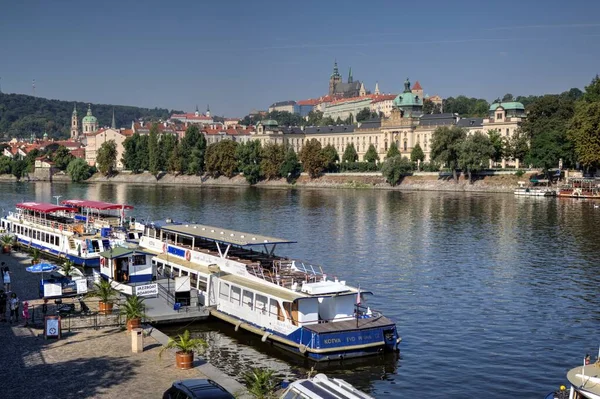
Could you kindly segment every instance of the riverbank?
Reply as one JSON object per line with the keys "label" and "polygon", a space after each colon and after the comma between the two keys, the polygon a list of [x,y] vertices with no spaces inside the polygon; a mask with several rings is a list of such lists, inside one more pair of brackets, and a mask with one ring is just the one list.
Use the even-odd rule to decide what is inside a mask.
{"label": "riverbank", "polygon": [[[192,370],[179,370],[174,367],[175,351],[170,351],[159,358],[158,353],[169,338],[152,327],[147,328],[144,340],[144,351],[140,353],[131,353],[131,338],[119,326],[95,329],[89,328],[69,331],[63,326],[63,337],[59,340],[44,340],[43,330],[32,325],[25,326],[20,317],[20,323],[0,323],[0,342],[3,349],[0,358],[0,367],[3,371],[0,397],[73,398],[89,397],[108,398],[161,398],[164,391],[170,387],[173,381],[191,378],[211,378],[243,399],[249,397],[242,385],[202,359],[197,358]],[[13,292],[17,293],[21,301],[27,301],[36,308],[42,303],[37,294],[37,286],[41,275],[26,272],[25,268],[30,265],[30,257],[24,253],[14,252],[9,255],[0,253],[0,260],[10,268]],[[93,310],[96,304],[86,300]],[[54,305],[49,305],[50,312]]]}
{"label": "riverbank", "polygon": [[[325,174],[317,178],[312,179],[304,173],[294,184],[290,184],[284,179],[279,179],[259,182],[254,186],[266,188],[338,188],[347,189],[351,188],[408,191],[435,191],[512,193],[517,186],[519,181],[528,181],[531,173],[519,177],[513,173],[503,171],[497,174],[477,176],[479,177],[471,184],[465,176],[460,176],[458,182],[454,182],[450,176],[433,173],[416,173],[410,176],[406,176],[397,186],[391,187],[379,173],[345,173]],[[250,185],[241,174],[230,179],[226,177],[213,178],[205,176],[193,176],[181,175],[177,176],[166,174],[157,179],[149,173],[134,174],[130,172],[121,172],[109,178],[97,173],[84,183],[101,183],[153,185],[222,186],[246,187]],[[70,182],[70,178],[65,174],[56,174],[53,178],[53,182]],[[0,181],[13,182],[17,180],[10,175],[0,175]],[[32,179],[28,181],[37,181]]]}

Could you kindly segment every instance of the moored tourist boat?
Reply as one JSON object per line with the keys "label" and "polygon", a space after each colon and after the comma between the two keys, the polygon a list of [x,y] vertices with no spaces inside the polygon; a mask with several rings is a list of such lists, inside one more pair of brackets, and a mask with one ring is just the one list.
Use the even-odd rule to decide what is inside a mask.
{"label": "moored tourist boat", "polygon": [[583,365],[570,369],[567,374],[567,378],[571,386],[569,394],[569,399],[581,399],[585,398],[594,399],[600,399],[600,362],[598,361],[590,364],[584,359]]}
{"label": "moored tourist boat", "polygon": [[395,323],[377,311],[370,309],[365,302],[366,296],[373,293],[346,284],[343,280],[328,278],[320,267],[301,261],[275,255],[277,245],[294,243],[294,241],[196,224],[156,224],[147,224],[139,246],[155,253],[153,261],[159,273],[170,276],[189,276],[191,286],[198,291],[198,296],[203,304],[211,308],[211,314],[235,326],[236,331],[241,328],[261,336],[262,340],[317,361],[358,357],[397,349],[400,342]]}
{"label": "moored tourist boat", "polygon": [[[110,236],[111,226],[116,226],[116,220],[122,220],[124,209],[131,209],[131,206],[94,201],[64,200],[61,205],[39,202],[24,202],[16,205],[16,210],[2,217],[0,224],[2,228],[14,235],[21,244],[44,251],[60,258],[68,259],[77,265],[91,267],[98,267],[100,259],[99,253],[112,247],[114,243]],[[121,212],[121,216],[112,216],[107,212],[111,210],[117,210]]]}
{"label": "moored tourist boat", "polygon": [[526,186],[525,182],[518,181],[519,187],[515,189],[514,194],[517,196],[526,196],[543,197],[547,197],[556,196],[556,190],[550,187],[546,186]]}
{"label": "moored tourist boat", "polygon": [[558,192],[558,197],[583,198],[600,199],[600,179],[596,178],[570,178],[565,185],[561,186]]}

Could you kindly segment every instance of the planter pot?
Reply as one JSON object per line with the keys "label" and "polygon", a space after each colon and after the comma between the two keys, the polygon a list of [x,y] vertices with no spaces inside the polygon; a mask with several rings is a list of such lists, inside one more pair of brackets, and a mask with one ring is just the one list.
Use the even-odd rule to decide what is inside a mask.
{"label": "planter pot", "polygon": [[10,245],[4,245],[2,250],[4,254],[5,253],[10,253],[12,248],[12,246]]}
{"label": "planter pot", "polygon": [[108,302],[108,303],[102,302],[104,301],[99,301],[99,313],[104,315],[111,314],[113,310],[113,303]]}
{"label": "planter pot", "polygon": [[176,352],[176,368],[181,369],[185,370],[193,368],[194,353],[192,352],[186,352],[178,351],[180,352]]}
{"label": "planter pot", "polygon": [[141,326],[141,319],[139,318],[136,318],[132,319],[128,319],[127,322],[127,331],[129,332],[133,329],[142,327]]}

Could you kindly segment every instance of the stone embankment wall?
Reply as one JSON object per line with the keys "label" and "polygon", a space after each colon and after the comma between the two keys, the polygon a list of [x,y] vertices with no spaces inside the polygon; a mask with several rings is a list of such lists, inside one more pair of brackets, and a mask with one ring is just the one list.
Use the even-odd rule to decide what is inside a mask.
{"label": "stone embankment wall", "polygon": [[[379,173],[359,173],[327,174],[315,179],[311,179],[304,174],[292,185],[281,179],[259,182],[255,187],[272,188],[339,188],[432,191],[481,192],[513,192],[519,181],[528,181],[530,174],[519,177],[509,172],[502,172],[502,174],[482,176],[478,177],[473,183],[469,183],[465,176],[460,176],[459,181],[454,183],[451,176],[441,176],[437,173],[417,173],[411,176],[406,176],[399,185],[391,187]],[[202,176],[189,176],[185,175],[175,176],[166,174],[157,179],[149,173],[133,174],[129,172],[121,172],[110,178],[97,174],[90,178],[86,183],[119,183],[149,185],[177,185],[200,186],[237,186],[242,187],[249,186],[243,176],[239,175],[230,179],[225,177],[213,178]],[[66,174],[58,173],[53,176],[53,182],[70,182],[70,178]],[[15,181],[15,177],[8,175],[0,175],[0,181]],[[35,181],[32,177],[29,181]]]}

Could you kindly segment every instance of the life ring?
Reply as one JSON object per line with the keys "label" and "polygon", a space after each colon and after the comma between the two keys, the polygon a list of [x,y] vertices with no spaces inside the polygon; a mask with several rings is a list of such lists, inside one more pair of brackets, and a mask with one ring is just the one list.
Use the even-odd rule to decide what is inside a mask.
{"label": "life ring", "polygon": [[185,259],[188,261],[190,261],[191,257],[191,252],[190,250],[186,250]]}
{"label": "life ring", "polygon": [[101,266],[104,266],[105,264],[105,258],[101,258],[100,261]]}
{"label": "life ring", "polygon": [[162,248],[163,252],[167,253],[165,252],[167,252],[167,247],[166,243],[164,243]]}
{"label": "life ring", "polygon": [[56,223],[52,223],[51,227],[54,229],[56,228]]}
{"label": "life ring", "polygon": [[63,226],[61,225],[63,224],[59,225],[59,229],[62,233],[63,229]]}

